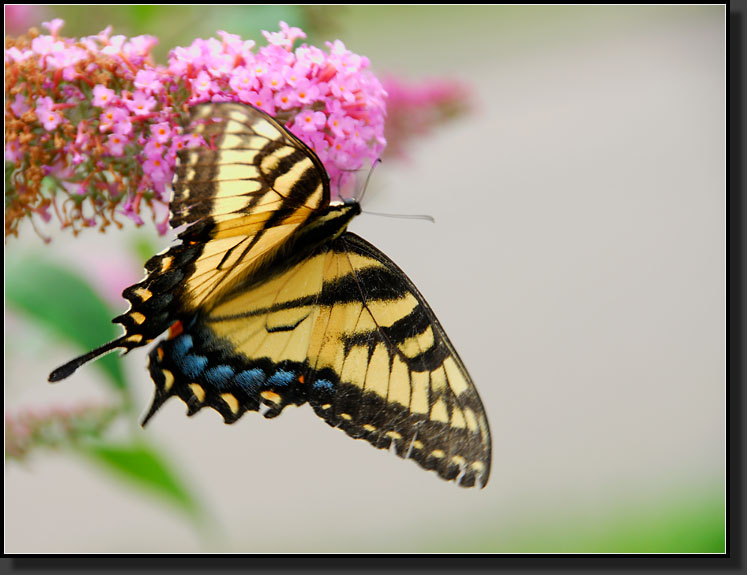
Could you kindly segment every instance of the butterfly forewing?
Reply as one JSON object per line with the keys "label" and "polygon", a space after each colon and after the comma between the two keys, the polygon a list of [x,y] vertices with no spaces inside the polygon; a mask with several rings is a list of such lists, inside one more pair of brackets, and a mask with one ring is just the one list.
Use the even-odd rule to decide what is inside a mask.
{"label": "butterfly forewing", "polygon": [[275,255],[288,238],[315,213],[329,204],[329,187],[323,168],[313,153],[273,119],[254,108],[234,103],[196,105],[192,110],[187,131],[202,137],[206,145],[179,151],[171,204],[172,226],[189,225],[179,236],[181,243],[151,259],[146,265],[148,276],[141,282],[127,289],[123,294],[131,302],[131,310],[114,320],[126,326],[125,341],[130,348],[146,343],[168,328],[175,319],[213,305],[219,296]]}

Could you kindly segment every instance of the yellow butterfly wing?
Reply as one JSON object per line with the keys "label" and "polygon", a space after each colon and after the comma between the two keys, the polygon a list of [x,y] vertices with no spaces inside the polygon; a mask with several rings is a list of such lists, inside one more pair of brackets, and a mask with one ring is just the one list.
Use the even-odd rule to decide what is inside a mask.
{"label": "yellow butterfly wing", "polygon": [[263,280],[237,286],[208,312],[198,315],[190,325],[185,325],[151,352],[151,374],[157,386],[156,397],[145,421],[173,394],[184,399],[191,414],[208,405],[221,413],[228,424],[236,420],[247,410],[265,409],[265,417],[277,416],[286,405],[309,402],[321,418],[355,438],[362,438],[379,448],[393,448],[400,457],[413,459],[426,469],[433,469],[446,480],[456,480],[461,486],[485,485],[489,477],[491,456],[490,432],[482,404],[468,373],[427,303],[403,272],[378,250],[354,234],[346,233],[295,265],[280,265]]}

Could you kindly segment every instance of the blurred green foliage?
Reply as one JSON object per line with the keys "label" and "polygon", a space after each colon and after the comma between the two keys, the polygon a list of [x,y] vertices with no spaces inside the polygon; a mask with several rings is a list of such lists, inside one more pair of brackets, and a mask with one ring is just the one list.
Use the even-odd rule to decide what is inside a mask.
{"label": "blurred green foliage", "polygon": [[510,530],[502,525],[496,530],[497,514],[474,521],[479,527],[473,532],[463,535],[451,533],[444,539],[434,536],[419,549],[426,552],[481,553],[509,553],[634,554],[662,553],[673,554],[691,553],[712,554],[724,553],[726,548],[725,500],[722,482],[715,482],[711,485],[692,485],[685,489],[681,485],[676,495],[662,494],[654,501],[638,497],[590,509],[548,510],[548,514],[526,519],[523,524],[514,526]]}
{"label": "blurred green foliage", "polygon": [[189,490],[180,476],[167,462],[166,458],[153,447],[141,441],[135,441],[131,443],[102,443],[88,445],[80,451],[88,456],[96,463],[102,465],[105,470],[135,487],[148,491],[163,501],[173,504],[197,521],[202,519],[202,510],[197,500]]}
{"label": "blurred green foliage", "polygon": [[[75,344],[84,352],[93,349],[114,338],[119,330],[112,325],[111,319],[116,315],[85,279],[67,269],[41,260],[31,261],[14,258],[5,265],[6,285],[6,303],[11,307],[22,312],[32,320],[41,324],[57,335]],[[107,375],[107,380],[123,392],[126,386],[121,364],[112,353],[93,363]]]}
{"label": "blurred green foliage", "polygon": [[[6,265],[6,302],[9,307],[22,313],[29,319],[42,325],[55,334],[86,351],[114,338],[118,329],[110,323],[114,313],[85,278],[70,270],[40,259],[27,258],[23,259],[13,258]],[[95,434],[86,433],[85,429],[64,443],[72,450],[83,454],[117,476],[125,480],[135,487],[150,492],[165,502],[174,504],[197,521],[203,518],[198,501],[185,484],[180,475],[156,448],[146,443],[136,434],[140,429],[131,424],[139,417],[130,399],[129,384],[124,375],[120,362],[115,354],[110,354],[93,363],[107,376],[103,379],[119,392],[118,418],[126,420],[132,437],[126,442],[109,439],[105,428]],[[30,436],[30,441],[37,441],[36,449],[50,446]],[[76,428],[74,421],[67,432],[74,433]]]}

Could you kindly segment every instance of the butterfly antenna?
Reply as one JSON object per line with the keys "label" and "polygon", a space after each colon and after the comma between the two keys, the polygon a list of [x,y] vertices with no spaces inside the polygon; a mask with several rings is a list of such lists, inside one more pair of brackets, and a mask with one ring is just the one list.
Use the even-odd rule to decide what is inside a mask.
{"label": "butterfly antenna", "polygon": [[86,363],[98,357],[106,354],[122,346],[122,338],[118,338],[106,344],[72,360],[52,371],[48,378],[48,382],[58,382],[70,376],[80,367]]}
{"label": "butterfly antenna", "polygon": [[377,158],[372,165],[366,178],[364,185],[363,191],[360,198],[359,197],[358,203],[361,204],[367,190],[370,179],[373,173],[375,167],[382,162],[381,158]]}
{"label": "butterfly antenna", "polygon": [[[425,214],[418,214],[414,215],[408,214],[398,214],[375,212],[361,209],[361,212],[372,215],[396,218],[409,219],[419,219],[429,221],[435,224],[435,220],[432,216]],[[372,165],[364,183],[363,192],[357,202],[362,205],[363,199],[368,188],[368,185],[375,167],[382,162],[381,158],[377,158]]]}
{"label": "butterfly antenna", "polygon": [[433,216],[426,214],[400,214],[386,213],[376,212],[365,210],[361,210],[361,212],[370,215],[404,219],[414,219],[425,220],[435,224],[435,219]]}

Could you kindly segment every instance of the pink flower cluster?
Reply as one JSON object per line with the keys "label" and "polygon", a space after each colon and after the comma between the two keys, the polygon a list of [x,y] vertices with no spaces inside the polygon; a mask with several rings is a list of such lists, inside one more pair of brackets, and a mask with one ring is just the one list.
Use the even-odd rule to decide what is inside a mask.
{"label": "pink flower cluster", "polygon": [[[111,36],[111,27],[96,35],[77,40],[60,36],[62,20],[43,23],[50,33],[12,42],[5,52],[6,76],[6,159],[16,165],[11,178],[12,188],[10,195],[6,192],[6,234],[13,233],[17,218],[37,214],[48,221],[51,206],[65,226],[105,226],[117,211],[142,224],[139,212],[143,199],[155,209],[153,202],[168,203],[167,191],[176,152],[182,147],[201,143],[179,134],[179,117],[170,94],[175,80],[167,77],[162,85],[157,78],[168,73],[153,64],[150,53],[157,40],[149,35],[128,39],[123,36]],[[163,232],[166,228],[165,209],[158,226]],[[169,139],[158,130],[167,125]]]}
{"label": "pink flower cluster", "polygon": [[340,40],[327,44],[329,52],[305,44],[293,50],[295,41],[306,37],[303,31],[280,21],[280,32],[263,32],[268,44],[253,52],[254,43],[225,32],[219,32],[220,39],[197,39],[189,47],[172,49],[169,60],[169,73],[184,79],[190,90],[189,104],[207,101],[238,101],[250,104],[281,120],[298,137],[313,149],[324,164],[337,195],[343,195],[343,190],[335,188],[336,183],[342,187],[350,173],[372,163],[379,157],[386,144],[383,134],[386,109],[385,104],[386,93],[378,80],[368,69],[369,59],[350,52]]}
{"label": "pink flower cluster", "polygon": [[[198,138],[183,134],[181,126],[189,106],[204,101],[244,101],[276,117],[318,154],[338,196],[349,175],[379,157],[386,143],[383,135],[386,91],[369,69],[369,60],[351,52],[339,41],[328,43],[328,52],[305,44],[293,49],[296,41],[306,36],[301,30],[281,22],[279,32],[263,32],[268,44],[253,52],[254,42],[220,31],[220,39],[196,40],[189,46],[172,49],[167,67],[154,65],[150,53],[157,40],[150,36],[127,37],[111,34],[111,27],[96,35],[76,40],[59,36],[62,20],[43,23],[50,33],[6,43],[6,159],[17,165],[11,181],[17,195],[11,198],[11,218],[36,213],[48,220],[50,204],[65,224],[96,225],[108,205],[113,221],[115,210],[140,223],[141,201],[165,203],[178,149],[205,144]],[[56,189],[73,197],[61,207],[42,193],[40,174],[52,182]],[[87,199],[93,213],[82,215]],[[165,232],[167,219],[165,215],[158,225]]]}

